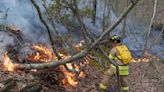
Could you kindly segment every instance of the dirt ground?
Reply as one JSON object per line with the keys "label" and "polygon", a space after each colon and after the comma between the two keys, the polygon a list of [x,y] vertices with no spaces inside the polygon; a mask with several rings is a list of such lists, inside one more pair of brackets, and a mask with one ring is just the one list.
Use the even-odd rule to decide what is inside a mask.
{"label": "dirt ground", "polygon": [[[33,82],[37,82],[40,86],[41,84],[42,88],[41,92],[99,92],[98,88],[98,84],[99,84],[101,79],[102,79],[103,70],[101,70],[93,66],[88,65],[85,69],[86,77],[84,78],[78,78],[78,83],[77,87],[71,87],[69,86],[65,87],[59,83],[58,84],[59,76],[56,76],[61,74],[53,74],[58,72],[54,70],[53,69],[49,70],[50,72],[43,72],[35,74],[33,72],[25,71],[18,71],[11,73],[7,73],[1,70],[0,73],[0,83],[4,80],[8,78],[13,78],[16,80],[16,84],[14,88],[13,87],[12,92],[17,92],[21,90],[21,88],[25,87],[28,83]],[[163,71],[164,64],[158,61],[152,61],[148,62],[132,62],[130,65],[130,74],[127,79],[130,89],[130,92],[164,92],[164,69]],[[109,87],[107,92],[116,92],[116,88],[114,85],[113,88]],[[108,81],[110,81],[110,85],[112,84],[113,86],[116,82],[114,75],[113,78]],[[44,71],[48,71],[48,70],[42,70]],[[37,78],[41,77],[40,78],[40,79]]]}
{"label": "dirt ground", "polygon": [[[129,92],[164,92],[164,69],[163,71],[164,64],[158,61],[151,61],[149,62],[132,62],[130,65],[130,74],[127,78],[127,81],[129,85]],[[91,74],[87,77],[81,82],[79,87],[82,87],[76,89],[80,90],[75,92],[100,92],[97,90],[99,82],[102,78],[102,71],[95,68],[89,67],[92,69],[89,69]],[[116,87],[117,89],[115,82],[116,84],[116,82],[115,78],[112,78],[109,83],[110,87],[109,87],[107,92],[116,92]],[[115,84],[115,86],[111,86],[111,84]],[[115,77],[114,75],[113,77]],[[111,88],[112,87],[114,88]]]}
{"label": "dirt ground", "polygon": [[[163,71],[164,64],[158,61],[151,61],[147,62],[132,62],[130,65],[130,74],[127,78],[127,81],[129,85],[130,90],[128,91],[131,92],[164,92],[164,77],[163,79],[164,73],[164,69]],[[92,67],[88,67],[90,68],[88,73],[90,73],[89,76],[84,79],[80,82],[78,87],[76,88],[76,92],[100,92],[97,90],[98,86],[98,85],[102,77],[102,73],[103,74],[101,70]],[[114,90],[118,87],[113,86],[113,88],[111,88],[112,86],[109,87],[107,92],[116,92],[116,90]],[[113,79],[109,80],[110,86],[112,83],[112,85],[116,83],[116,82],[115,78],[111,78]],[[114,75],[113,77],[115,77]]]}

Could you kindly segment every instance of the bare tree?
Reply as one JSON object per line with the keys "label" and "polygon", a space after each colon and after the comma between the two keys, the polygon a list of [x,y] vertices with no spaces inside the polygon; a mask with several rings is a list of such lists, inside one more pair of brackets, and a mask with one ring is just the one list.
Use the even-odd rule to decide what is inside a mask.
{"label": "bare tree", "polygon": [[84,39],[85,37],[87,42],[90,40],[91,36],[91,35],[87,30],[83,22],[79,13],[78,6],[77,5],[77,1],[75,0],[73,0],[73,4],[74,8],[71,8],[73,12],[77,18],[78,21],[82,29],[83,35],[84,33]]}
{"label": "bare tree", "polygon": [[[126,23],[126,17],[125,17],[122,24],[122,32],[121,36],[122,40],[124,39],[125,35],[126,27],[125,29]],[[129,0],[126,0],[126,7],[127,7],[129,2],[127,1]]]}
{"label": "bare tree", "polygon": [[143,54],[144,56],[147,49],[148,49],[148,45],[151,31],[151,27],[153,23],[156,13],[157,3],[158,0],[155,0],[154,2],[154,6],[153,13],[149,26],[148,32],[146,37],[146,41],[144,47]]}
{"label": "bare tree", "polygon": [[92,8],[93,6],[92,10],[93,8],[92,13],[92,23],[95,24],[96,20],[96,16],[97,4],[97,0],[93,0],[92,2],[93,2]]}
{"label": "bare tree", "polygon": [[[51,45],[53,48],[53,50],[58,59],[59,60],[63,58],[59,55],[59,54],[56,48],[58,47],[55,46],[55,42],[54,44],[53,39],[51,35],[51,31],[46,21],[44,21],[44,19],[42,17],[41,11],[39,7],[34,0],[31,0],[32,3],[35,7],[38,13],[40,19],[42,23],[46,26],[48,33],[48,35],[50,39]],[[48,19],[53,27],[53,28],[57,35],[60,39],[62,43],[61,43],[64,49],[66,49],[67,52],[68,50],[68,46],[64,40],[61,35],[56,29],[55,25],[51,17],[47,15]],[[47,6],[46,8],[45,2],[42,2],[42,4],[44,7],[47,12]],[[66,64],[64,64],[65,68],[69,71],[73,71],[72,70],[68,68]]]}
{"label": "bare tree", "polygon": [[[60,39],[62,46],[64,49],[68,49],[68,45],[66,43],[64,39],[60,33],[60,31],[59,33],[55,26],[55,23],[53,21],[51,16],[49,16],[47,12],[48,10],[45,3],[42,3],[43,7],[45,8],[47,17],[51,24],[58,38]],[[57,3],[57,7],[60,8],[60,0],[57,0],[56,3]],[[57,9],[57,13],[61,12],[60,11],[60,9]]]}
{"label": "bare tree", "polygon": [[69,58],[65,59],[61,59],[57,61],[47,62],[49,63],[34,64],[15,64],[16,69],[37,69],[42,68],[55,67],[59,65],[61,65],[75,61],[86,56],[97,44],[101,41],[103,37],[113,30],[121,21],[125,18],[128,13],[132,10],[139,0],[134,1],[136,2],[130,4],[118,18],[116,21],[117,22],[115,22],[110,26],[101,34],[99,38],[98,38],[86,48],[80,52],[76,54]]}
{"label": "bare tree", "polygon": [[[106,13],[107,5],[109,5],[109,1],[107,4],[107,0],[105,0],[104,3],[103,15],[103,19],[102,22],[103,20],[102,24],[102,28],[103,32],[105,29],[106,21],[104,20],[106,20],[105,16],[106,18]],[[109,10],[109,16],[110,14],[110,8]],[[109,18],[110,19],[110,15]],[[110,21],[111,20],[109,20],[109,21]]]}
{"label": "bare tree", "polygon": [[33,5],[36,9],[39,16],[40,21],[43,23],[47,30],[48,36],[50,40],[51,45],[53,48],[53,50],[55,54],[58,58],[58,59],[62,59],[61,58],[56,49],[56,47],[51,34],[51,31],[46,21],[43,19],[40,8],[39,7],[36,3],[35,0],[31,0],[31,1]]}
{"label": "bare tree", "polygon": [[149,50],[158,43],[160,42],[160,39],[162,39],[164,31],[164,26],[163,24],[161,31],[162,32],[160,32],[158,37],[154,38],[150,46]]}

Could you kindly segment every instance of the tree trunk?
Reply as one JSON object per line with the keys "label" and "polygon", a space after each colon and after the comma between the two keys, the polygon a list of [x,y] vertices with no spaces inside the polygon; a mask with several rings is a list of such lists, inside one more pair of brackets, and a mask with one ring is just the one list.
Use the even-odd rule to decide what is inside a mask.
{"label": "tree trunk", "polygon": [[39,7],[36,3],[35,0],[31,0],[32,3],[35,8],[36,8],[40,21],[43,23],[47,30],[49,39],[50,39],[50,43],[56,56],[60,59],[61,59],[59,54],[58,53],[56,49],[56,47],[53,41],[53,39],[51,35],[51,31],[47,23],[46,24],[46,20],[45,22],[42,16],[41,11]]}
{"label": "tree trunk", "polygon": [[[106,17],[105,19],[106,15],[107,2],[108,1],[104,0],[104,6],[103,13],[103,17],[102,28],[103,32],[105,30],[106,22]],[[109,17],[109,21],[110,21],[110,16]],[[110,9],[108,10],[110,11]],[[110,12],[108,13],[110,14]],[[110,24],[111,23],[109,23],[109,24]]]}
{"label": "tree trunk", "polygon": [[93,4],[92,8],[93,6],[92,10],[93,8],[92,13],[92,22],[95,26],[96,18],[96,12],[97,4],[97,0],[93,0],[92,2]]}
{"label": "tree trunk", "polygon": [[147,33],[145,45],[144,44],[143,57],[145,55],[148,48],[149,48],[148,45],[151,31],[151,27],[153,23],[156,13],[157,3],[158,0],[155,0],[154,3],[154,8],[153,13],[149,26],[148,33]]}

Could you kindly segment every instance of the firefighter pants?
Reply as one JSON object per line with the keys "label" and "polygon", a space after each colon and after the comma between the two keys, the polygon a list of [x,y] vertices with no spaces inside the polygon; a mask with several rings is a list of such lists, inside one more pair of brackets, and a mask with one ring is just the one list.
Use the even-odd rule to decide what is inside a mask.
{"label": "firefighter pants", "polygon": [[[111,66],[111,67],[105,71],[104,70],[103,79],[101,81],[100,85],[99,83],[99,88],[105,90],[106,90],[109,83],[109,80],[113,74],[116,74],[116,67],[112,65]],[[127,65],[125,66],[119,66],[119,70],[120,80],[121,88],[123,92],[128,92],[129,88],[125,80],[125,79],[129,73],[128,70],[128,66]]]}

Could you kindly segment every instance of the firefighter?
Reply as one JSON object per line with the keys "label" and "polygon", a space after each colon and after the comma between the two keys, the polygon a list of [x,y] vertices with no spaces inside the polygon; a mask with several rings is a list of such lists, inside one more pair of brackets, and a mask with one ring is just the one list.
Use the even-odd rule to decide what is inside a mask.
{"label": "firefighter", "polygon": [[[115,62],[118,66],[120,83],[121,88],[120,89],[124,92],[128,92],[129,88],[125,80],[126,76],[127,77],[129,73],[128,69],[129,71],[129,69],[128,65],[132,58],[131,54],[129,50],[126,45],[122,44],[121,41],[120,37],[116,35],[115,35],[111,37],[110,40],[112,43],[112,48],[109,54],[109,58]],[[111,64],[109,69],[105,70],[103,75],[103,79],[101,81],[99,85],[99,89],[102,91],[105,91],[106,90],[109,83],[108,82],[112,75],[115,74],[116,74],[116,66],[115,66],[112,64]]]}

